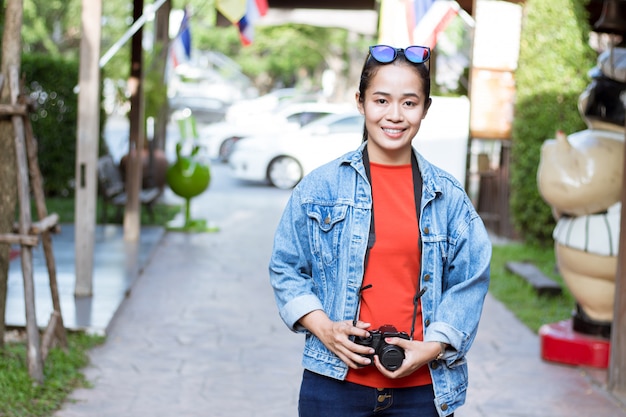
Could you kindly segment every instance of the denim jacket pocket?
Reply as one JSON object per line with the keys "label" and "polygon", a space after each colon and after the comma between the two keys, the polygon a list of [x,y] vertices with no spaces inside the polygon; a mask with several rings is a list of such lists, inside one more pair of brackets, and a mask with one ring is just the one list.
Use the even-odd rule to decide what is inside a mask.
{"label": "denim jacket pocket", "polygon": [[340,235],[344,225],[348,210],[348,206],[344,205],[327,205],[311,204],[307,209],[307,214],[311,222],[309,222],[311,228],[312,248],[314,253],[321,258],[326,265],[333,263],[338,258]]}

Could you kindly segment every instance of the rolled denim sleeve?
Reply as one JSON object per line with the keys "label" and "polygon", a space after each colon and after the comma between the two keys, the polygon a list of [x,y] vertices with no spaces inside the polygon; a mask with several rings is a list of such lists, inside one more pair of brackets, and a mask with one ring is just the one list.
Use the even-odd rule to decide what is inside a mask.
{"label": "rolled denim sleeve", "polygon": [[275,233],[272,253],[269,266],[269,275],[280,317],[291,330],[297,332],[306,331],[298,323],[299,319],[312,311],[323,308],[322,304],[314,290],[315,286],[311,275],[310,252],[309,241],[307,231],[307,217],[300,203],[299,187],[295,188],[286,206]]}

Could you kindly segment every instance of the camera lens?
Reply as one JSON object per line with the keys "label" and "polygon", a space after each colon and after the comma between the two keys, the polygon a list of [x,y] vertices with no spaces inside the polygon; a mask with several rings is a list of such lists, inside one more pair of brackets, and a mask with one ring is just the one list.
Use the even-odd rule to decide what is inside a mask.
{"label": "camera lens", "polygon": [[381,363],[387,370],[394,371],[398,369],[401,365],[405,357],[404,353],[402,349],[394,345],[385,345],[381,350],[379,356]]}

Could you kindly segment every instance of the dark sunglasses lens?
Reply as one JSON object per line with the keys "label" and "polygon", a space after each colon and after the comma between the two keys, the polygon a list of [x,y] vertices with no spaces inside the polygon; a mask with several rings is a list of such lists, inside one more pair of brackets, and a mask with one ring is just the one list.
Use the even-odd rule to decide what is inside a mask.
{"label": "dark sunglasses lens", "polygon": [[378,61],[382,63],[387,63],[391,62],[395,59],[396,53],[396,49],[389,46],[380,45],[370,47],[370,52],[373,57]]}
{"label": "dark sunglasses lens", "polygon": [[430,56],[430,52],[428,48],[424,47],[416,46],[411,46],[406,48],[404,52],[407,59],[408,60],[414,63],[422,63],[428,61]]}

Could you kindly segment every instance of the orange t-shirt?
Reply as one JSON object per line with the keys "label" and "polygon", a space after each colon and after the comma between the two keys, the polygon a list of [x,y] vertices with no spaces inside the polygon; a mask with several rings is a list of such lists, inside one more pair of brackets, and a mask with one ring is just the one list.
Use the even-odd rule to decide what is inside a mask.
{"label": "orange t-shirt", "polygon": [[[413,301],[419,281],[418,277],[420,269],[419,233],[416,213],[411,165],[393,166],[370,163],[374,204],[374,217],[376,241],[370,252],[362,286],[373,285],[361,293],[361,305],[359,319],[372,325],[369,329],[376,329],[387,324],[395,326],[399,332],[403,331],[410,335],[413,312]],[[345,380],[358,384],[378,388],[399,388],[426,385],[432,382],[427,365],[422,367],[407,377],[396,379],[390,379],[384,376],[372,365],[355,370],[350,369]],[[420,302],[415,323],[414,340],[423,340],[422,316]]]}

